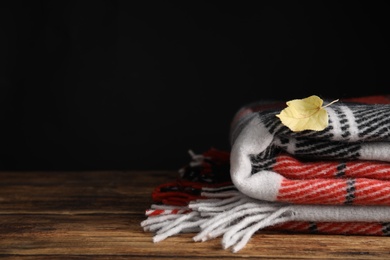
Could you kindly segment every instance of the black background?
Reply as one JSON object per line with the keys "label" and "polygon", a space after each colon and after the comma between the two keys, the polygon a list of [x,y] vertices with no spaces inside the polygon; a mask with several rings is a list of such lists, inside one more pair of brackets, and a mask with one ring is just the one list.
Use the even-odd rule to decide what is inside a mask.
{"label": "black background", "polygon": [[389,94],[389,9],[384,1],[112,1],[10,1],[0,3],[1,40],[0,65],[0,170],[94,170],[115,169],[176,170],[189,161],[188,149],[200,154],[210,148],[229,149],[229,125],[234,114],[242,105],[262,99],[281,99],[303,98],[315,94],[321,97],[335,98],[356,97],[367,95]]}

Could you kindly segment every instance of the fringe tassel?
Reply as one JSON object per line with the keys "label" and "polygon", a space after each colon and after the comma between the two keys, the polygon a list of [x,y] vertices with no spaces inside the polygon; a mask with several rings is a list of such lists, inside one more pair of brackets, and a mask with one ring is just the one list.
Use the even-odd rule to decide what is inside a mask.
{"label": "fringe tassel", "polygon": [[200,212],[201,216],[213,211],[213,216],[199,226],[201,230],[193,239],[195,241],[205,241],[222,236],[222,245],[224,249],[232,247],[232,252],[237,252],[245,246],[255,232],[266,227],[291,220],[292,216],[290,208],[279,204],[258,201],[241,194],[227,199],[223,199],[217,202],[214,201],[200,200],[190,203],[189,206],[192,210]]}
{"label": "fringe tassel", "polygon": [[[141,224],[145,231],[156,232],[152,242],[159,242],[169,237],[180,233],[197,232],[197,235],[192,238],[196,242],[202,242],[222,236],[222,245],[224,249],[230,248],[233,253],[237,252],[245,246],[256,231],[277,224],[292,220],[294,215],[290,207],[283,204],[276,203],[264,202],[250,198],[238,192],[231,196],[231,191],[226,191],[225,195],[230,195],[230,197],[218,198],[202,199],[190,202],[187,209],[191,211],[190,213],[178,214],[162,214],[155,216],[148,216],[147,220],[143,221]],[[217,195],[222,197],[223,192]]]}
{"label": "fringe tassel", "polygon": [[175,214],[171,215],[163,214],[155,216],[150,216],[145,220],[141,222],[141,226],[143,227],[144,231],[154,232],[153,242],[157,243],[171,236],[176,235],[180,233],[199,232],[199,227],[206,219],[201,218],[199,212],[193,212],[182,214]]}

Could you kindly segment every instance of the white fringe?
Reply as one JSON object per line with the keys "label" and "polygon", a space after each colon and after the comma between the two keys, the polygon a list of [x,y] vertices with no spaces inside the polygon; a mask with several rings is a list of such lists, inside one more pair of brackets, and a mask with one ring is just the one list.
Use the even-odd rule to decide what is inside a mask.
{"label": "white fringe", "polygon": [[169,237],[182,233],[198,232],[192,239],[196,242],[202,242],[222,236],[222,245],[224,249],[231,248],[231,251],[235,253],[242,249],[248,242],[255,232],[266,227],[291,220],[293,219],[294,215],[290,207],[277,203],[259,201],[248,197],[237,192],[233,197],[218,199],[213,198],[198,200],[190,203],[188,207],[193,211],[187,214],[166,215],[150,216],[140,224],[147,231],[156,232],[152,242],[159,242]]}
{"label": "white fringe", "polygon": [[[162,209],[168,211],[157,215],[149,215],[141,224],[145,231],[154,232],[153,242],[158,242],[175,235],[182,233],[197,233],[192,239],[196,242],[201,242],[221,237],[221,243],[224,250],[229,248],[235,253],[243,249],[256,231],[281,223],[290,221],[339,222],[351,221],[362,222],[390,222],[390,207],[386,206],[357,206],[353,205],[347,206],[315,205],[292,205],[275,202],[269,202],[257,200],[238,192],[230,197],[226,196],[232,194],[232,190],[224,190],[220,189],[219,195],[206,199],[202,199],[190,202],[188,206],[182,208],[167,206],[152,205],[152,209]],[[208,188],[209,194],[219,194],[211,188]],[[168,214],[174,209],[179,214]]]}

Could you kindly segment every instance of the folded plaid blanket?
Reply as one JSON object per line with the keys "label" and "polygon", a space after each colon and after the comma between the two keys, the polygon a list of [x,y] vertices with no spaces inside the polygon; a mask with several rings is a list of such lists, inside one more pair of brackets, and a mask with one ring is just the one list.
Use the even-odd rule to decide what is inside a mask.
{"label": "folded plaid blanket", "polygon": [[285,107],[286,102],[272,101],[264,101],[243,106],[233,118],[230,133],[232,146],[230,151],[223,151],[213,148],[199,155],[189,152],[192,158],[189,164],[179,170],[180,176],[174,181],[162,184],[152,192],[153,204],[146,212],[146,219],[140,223],[145,231],[154,232],[153,242],[158,242],[174,235],[187,232],[195,232],[194,241],[204,241],[222,236],[222,246],[236,252],[242,249],[256,232],[264,231],[303,232],[330,234],[387,236],[390,232],[390,96],[381,95],[344,99],[325,108],[329,117],[329,125],[322,131],[307,130],[294,132],[284,125],[276,115]]}

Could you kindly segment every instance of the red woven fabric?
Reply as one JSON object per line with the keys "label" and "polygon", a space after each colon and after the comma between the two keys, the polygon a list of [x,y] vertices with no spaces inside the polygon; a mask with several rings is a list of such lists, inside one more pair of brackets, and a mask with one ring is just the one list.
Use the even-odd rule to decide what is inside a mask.
{"label": "red woven fabric", "polygon": [[[367,160],[341,160],[337,159],[315,160],[304,160],[286,152],[280,152],[270,160],[266,162],[266,170],[278,173],[281,179],[275,201],[289,205],[308,205],[318,205],[342,207],[347,206],[390,206],[390,163],[385,161]],[[198,229],[203,230],[208,228],[204,224],[197,226],[192,224],[203,223],[202,214],[196,213],[190,205],[195,202],[204,200],[218,203],[219,198],[227,201],[240,193],[231,177],[231,152],[212,148],[198,155],[193,154],[190,163],[180,169],[178,178],[173,181],[159,185],[152,193],[152,197],[155,204],[144,212],[149,219],[142,223],[146,230],[163,230],[167,232],[165,237],[182,232],[176,227],[178,231],[172,232],[166,230],[158,225],[150,225],[148,221],[159,216],[168,219],[175,215],[167,224],[172,225],[180,222],[178,218],[183,218],[185,225],[182,225],[181,230],[187,225],[191,226],[187,232]],[[388,221],[285,221],[281,223],[276,222],[263,228],[268,231],[329,234],[390,236],[390,216]],[[232,121],[231,127],[234,129],[243,119],[256,112],[269,109],[282,108],[286,102],[263,101],[244,106],[237,112]],[[368,104],[390,104],[390,95],[369,96],[345,99],[344,102]],[[210,211],[210,216],[203,216],[211,219],[219,214],[223,214],[224,210],[218,209],[220,211]],[[159,241],[164,238],[158,233],[155,239]],[[253,218],[252,213],[248,213],[245,218]],[[216,236],[213,231],[210,228],[210,237]],[[240,208],[240,202],[233,207]],[[237,222],[240,218],[236,217],[233,222]],[[190,221],[186,221],[185,215],[189,217]],[[240,250],[242,244],[234,250]],[[223,229],[214,232],[224,232]],[[249,221],[248,228],[252,225]],[[262,163],[259,167],[265,167]],[[190,216],[196,216],[192,220]],[[241,214],[237,211],[236,216]]]}

